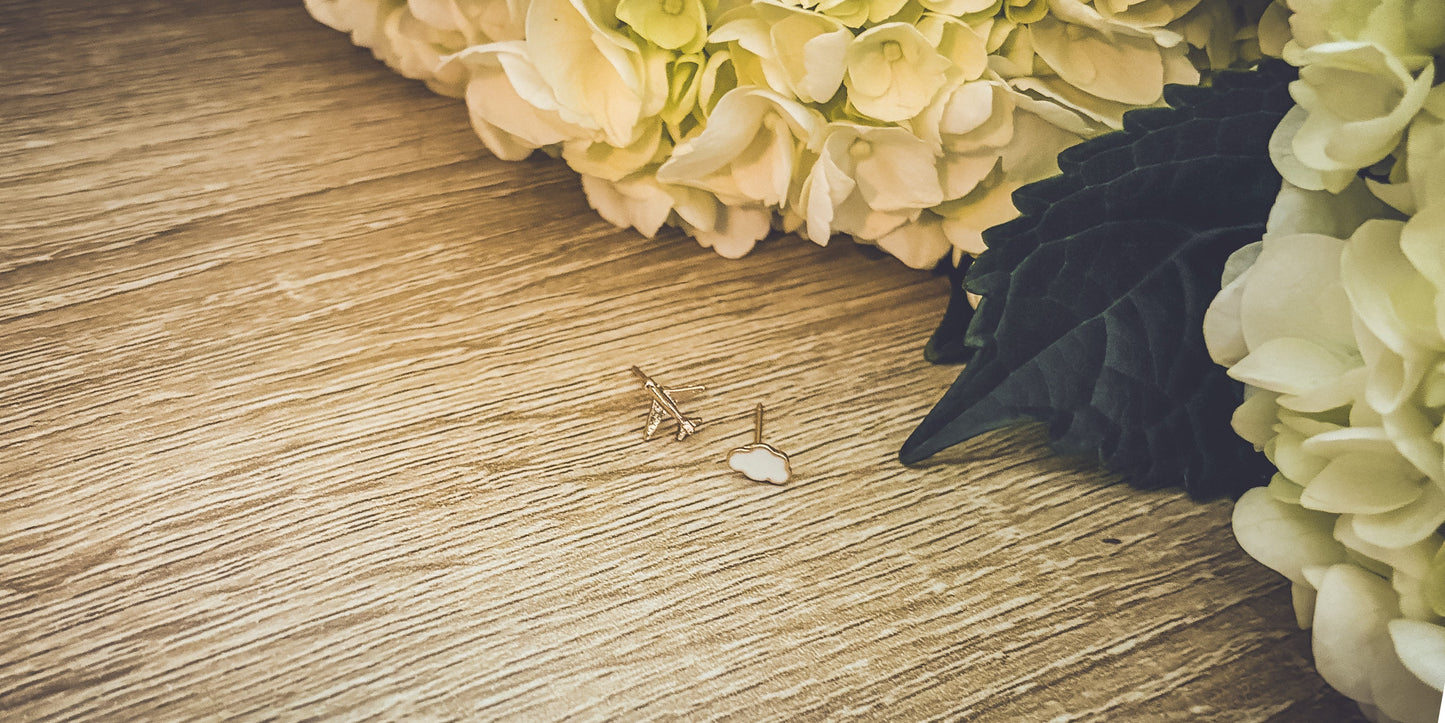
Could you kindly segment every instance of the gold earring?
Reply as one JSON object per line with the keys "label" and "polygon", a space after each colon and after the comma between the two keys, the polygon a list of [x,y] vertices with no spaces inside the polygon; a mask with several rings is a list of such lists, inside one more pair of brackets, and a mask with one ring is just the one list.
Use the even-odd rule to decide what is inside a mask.
{"label": "gold earring", "polygon": [[791,479],[791,469],[789,456],[768,444],[762,442],[762,428],[763,406],[760,402],[755,408],[754,419],[754,442],[732,450],[728,455],[727,462],[732,469],[755,481],[783,485]]}
{"label": "gold earring", "polygon": [[682,441],[699,429],[703,420],[698,417],[688,417],[679,408],[671,395],[704,391],[705,386],[695,386],[672,388],[664,388],[634,365],[629,370],[644,382],[644,390],[652,397],[644,434],[644,440],[650,440],[665,418],[670,418],[677,423],[676,440]]}

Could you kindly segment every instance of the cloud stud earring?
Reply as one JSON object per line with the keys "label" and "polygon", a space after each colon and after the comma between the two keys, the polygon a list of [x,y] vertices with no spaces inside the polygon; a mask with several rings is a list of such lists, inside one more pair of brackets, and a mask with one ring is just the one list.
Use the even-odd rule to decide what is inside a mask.
{"label": "cloud stud earring", "polygon": [[732,450],[728,455],[727,462],[732,469],[755,481],[781,485],[789,481],[791,477],[790,461],[788,455],[762,441],[763,404],[759,403],[755,409],[754,418],[754,442]]}
{"label": "cloud stud earring", "polygon": [[650,440],[658,428],[667,417],[677,423],[676,440],[682,441],[699,429],[703,420],[698,417],[688,417],[679,408],[671,395],[678,394],[705,391],[705,386],[694,386],[674,388],[664,388],[634,365],[629,370],[644,382],[644,390],[652,397],[644,434],[644,440]]}

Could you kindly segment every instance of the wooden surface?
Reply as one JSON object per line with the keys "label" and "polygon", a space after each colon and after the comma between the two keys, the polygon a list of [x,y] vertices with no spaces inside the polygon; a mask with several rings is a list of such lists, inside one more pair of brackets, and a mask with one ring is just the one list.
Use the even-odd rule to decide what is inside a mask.
{"label": "wooden surface", "polygon": [[[598,220],[566,167],[544,157],[510,165],[489,157],[469,131],[462,106],[399,77],[285,0],[84,3],[0,2],[0,710],[6,720],[366,719],[1097,720],[1350,720],[1357,713],[1315,676],[1282,580],[1236,549],[1226,502],[1198,506],[1177,494],[1140,493],[1045,453],[1031,432],[989,437],[918,470],[897,465],[895,449],[957,371],[926,365],[919,349],[944,307],[946,283],[842,242],[826,248],[783,237],[732,263],[671,232],[651,241]],[[635,362],[666,383],[710,385],[686,405],[708,421],[692,440],[640,439],[646,401],[626,369]],[[746,482],[720,462],[728,449],[750,440],[750,408],[769,405],[767,440],[793,454],[798,481],[784,488]]]}

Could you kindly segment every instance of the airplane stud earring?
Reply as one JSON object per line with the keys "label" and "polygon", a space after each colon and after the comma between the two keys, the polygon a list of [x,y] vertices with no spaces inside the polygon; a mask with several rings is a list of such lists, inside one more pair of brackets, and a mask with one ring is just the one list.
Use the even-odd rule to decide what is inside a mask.
{"label": "airplane stud earring", "polygon": [[762,442],[762,429],[763,405],[759,402],[754,411],[754,442],[732,450],[728,455],[727,462],[732,469],[755,481],[783,485],[791,479],[790,461],[788,455],[769,445]]}
{"label": "airplane stud earring", "polygon": [[651,397],[651,402],[644,434],[644,440],[650,440],[666,416],[677,423],[676,440],[681,441],[697,431],[703,420],[697,417],[686,417],[671,396],[675,394],[705,391],[705,386],[694,386],[674,388],[663,388],[647,375],[634,365],[629,370],[644,382],[644,388]]}

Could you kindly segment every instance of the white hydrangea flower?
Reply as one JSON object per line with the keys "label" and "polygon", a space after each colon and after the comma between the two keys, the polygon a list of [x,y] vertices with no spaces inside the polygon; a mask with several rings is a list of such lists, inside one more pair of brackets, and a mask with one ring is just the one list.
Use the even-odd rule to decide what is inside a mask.
{"label": "white hydrangea flower", "polygon": [[[1267,487],[1250,491],[1235,506],[1234,533],[1247,553],[1291,579],[1299,624],[1311,627],[1316,666],[1323,678],[1380,721],[1434,721],[1445,677],[1445,519],[1445,251],[1445,224],[1437,213],[1445,207],[1445,151],[1439,150],[1440,117],[1433,90],[1392,132],[1397,140],[1375,142],[1385,155],[1396,153],[1391,183],[1359,181],[1354,167],[1341,163],[1334,193],[1284,184],[1261,243],[1239,251],[1226,267],[1223,288],[1205,317],[1205,337],[1213,357],[1248,387],[1234,421],[1236,431],[1262,449],[1279,470]],[[1321,60],[1332,47],[1365,47],[1354,40],[1325,40],[1300,51],[1297,57]],[[1376,162],[1374,151],[1355,162]]]}
{"label": "white hydrangea flower", "polygon": [[1428,65],[1415,76],[1401,61],[1374,44],[1349,41],[1317,44],[1299,53],[1299,59],[1308,63],[1290,89],[1298,105],[1291,110],[1271,141],[1272,156],[1281,173],[1295,186],[1341,191],[1358,170],[1384,159],[1399,142],[1406,126],[1421,109],[1434,80],[1433,65]]}
{"label": "white hydrangea flower", "polygon": [[861,114],[885,122],[903,121],[914,117],[928,105],[947,81],[947,73],[953,66],[915,26],[903,23],[887,23],[870,28],[857,36],[847,50],[844,83],[848,90],[848,103]]}
{"label": "white hydrangea flower", "polygon": [[875,244],[911,267],[918,269],[928,269],[933,267],[953,249],[952,241],[945,229],[946,220],[933,212],[924,212],[919,218],[904,224],[877,239]]}
{"label": "white hydrangea flower", "polygon": [[557,110],[558,105],[550,90],[528,58],[525,45],[518,40],[472,47],[445,59],[444,63],[466,67],[469,80],[464,92],[472,127],[492,153],[504,160],[521,160],[540,148],[548,148],[575,138],[591,137],[589,131],[563,121]]}
{"label": "white hydrangea flower", "polygon": [[390,13],[383,26],[383,32],[394,56],[387,63],[405,77],[423,81],[433,92],[452,97],[462,97],[468,80],[464,67],[458,64],[443,64],[443,58],[467,47],[469,43],[465,35],[459,31],[440,28],[421,21],[412,11],[409,5]]}
{"label": "white hydrangea flower", "polygon": [[929,143],[898,127],[875,127],[846,122],[833,122],[823,128],[816,143],[817,160],[801,188],[801,206],[805,209],[807,237],[822,246],[835,232],[848,233],[860,240],[873,241],[907,223],[917,220],[923,211],[943,202],[943,193],[936,165],[936,155]]}
{"label": "white hydrangea flower", "polygon": [[1153,35],[1121,32],[1112,28],[1107,31],[1047,19],[1028,27],[1038,61],[1053,71],[1054,75],[1032,75],[1018,80],[1017,86],[1043,94],[1114,128],[1122,128],[1122,113],[1136,107],[1158,105],[1163,102],[1164,84],[1198,84],[1199,72],[1188,58],[1187,46],[1180,37],[1172,46],[1163,46]]}
{"label": "white hydrangea flower", "polygon": [[686,52],[696,52],[702,49],[708,34],[708,6],[701,0],[620,0],[616,6],[616,17],[629,26],[647,41],[661,48]]}
{"label": "white hydrangea flower", "polygon": [[668,97],[666,70],[670,56],[666,51],[648,44],[640,44],[614,28],[615,19],[580,0],[533,0],[527,10],[525,51],[556,102],[557,111],[565,122],[598,131],[600,139],[616,147],[630,146],[642,132],[645,120],[661,111]]}
{"label": "white hydrangea flower", "polygon": [[672,149],[660,118],[654,117],[643,122],[641,129],[635,141],[627,146],[620,147],[587,138],[565,140],[561,155],[571,168],[581,174],[617,181],[646,169],[655,172],[656,167],[665,160]]}
{"label": "white hydrangea flower", "polygon": [[854,36],[839,20],[798,7],[761,1],[748,4],[726,15],[708,39],[715,43],[728,43],[733,63],[743,83],[765,87],[805,103],[825,103],[835,95],[843,80],[845,58]]}
{"label": "white hydrangea flower", "polygon": [[679,225],[705,248],[710,248],[723,257],[736,259],[745,255],[772,230],[773,210],[759,203],[724,203],[714,195],[704,190],[682,186],[669,186],[668,189],[674,200],[674,208]]}
{"label": "white hydrangea flower", "polygon": [[604,219],[615,225],[623,228],[632,227],[649,238],[653,237],[668,219],[674,204],[672,195],[656,181],[655,174],[641,173],[622,179],[611,180],[582,173],[581,178],[582,186],[589,203]]}
{"label": "white hydrangea flower", "polygon": [[940,169],[944,200],[934,211],[943,217],[943,229],[955,247],[971,255],[983,252],[982,231],[1019,215],[1011,200],[1012,193],[1023,185],[1058,173],[1057,153],[1098,132],[1098,128],[1059,106],[1029,97],[996,78],[955,83],[944,89],[913,123],[920,136],[942,149]]}
{"label": "white hydrangea flower", "polygon": [[657,177],[662,183],[682,185],[707,191],[726,205],[779,207],[788,199],[803,159],[803,153],[809,142],[824,124],[821,114],[773,91],[741,86],[723,96],[709,115],[709,122],[700,134],[679,144],[669,159],[658,168]]}
{"label": "white hydrangea flower", "polygon": [[1445,6],[1431,0],[1287,0],[1293,13],[1289,20],[1293,38],[1284,48],[1283,57],[1294,65],[1303,66],[1310,62],[1301,52],[1318,45],[1341,41],[1355,41],[1376,45],[1384,52],[1400,59],[1413,71],[1430,63],[1431,55],[1445,47]]}

